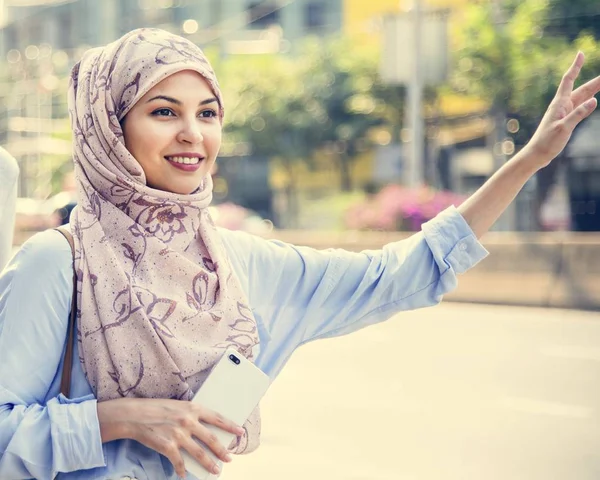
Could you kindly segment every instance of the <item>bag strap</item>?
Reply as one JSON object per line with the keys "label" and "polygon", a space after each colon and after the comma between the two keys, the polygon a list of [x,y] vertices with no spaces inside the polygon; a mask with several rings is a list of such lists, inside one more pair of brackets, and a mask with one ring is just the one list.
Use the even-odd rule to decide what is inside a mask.
{"label": "bag strap", "polygon": [[73,258],[73,291],[70,316],[69,321],[67,335],[68,339],[64,358],[60,391],[64,396],[68,398],[70,394],[71,376],[73,361],[73,356],[74,336],[77,301],[77,281],[74,258],[75,254],[75,250],[73,237],[70,231],[66,227],[62,226],[54,229],[59,232],[66,238],[70,245]]}

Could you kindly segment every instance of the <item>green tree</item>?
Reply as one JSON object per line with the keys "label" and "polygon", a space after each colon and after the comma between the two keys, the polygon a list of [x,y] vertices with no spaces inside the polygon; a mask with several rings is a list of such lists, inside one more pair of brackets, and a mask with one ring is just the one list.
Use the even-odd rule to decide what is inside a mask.
{"label": "green tree", "polygon": [[294,56],[279,55],[244,58],[235,57],[224,64],[220,75],[224,80],[229,101],[228,133],[237,141],[243,139],[251,143],[256,153],[286,159],[287,163],[298,160],[310,162],[310,158],[319,149],[328,146],[338,153],[341,175],[340,184],[344,191],[351,188],[349,171],[354,158],[372,144],[372,135],[374,128],[382,128],[394,133],[399,131],[403,116],[404,94],[402,87],[383,85],[378,76],[378,55],[374,51],[363,48],[346,39],[324,41],[308,40]]}
{"label": "green tree", "polygon": [[[592,33],[583,31],[574,39],[554,27],[561,11],[556,2],[551,4],[548,0],[525,0],[501,2],[497,0],[480,2],[466,7],[465,22],[455,34],[457,66],[450,81],[457,90],[467,94],[475,94],[490,100],[492,113],[498,116],[498,111],[519,120],[520,128],[513,136],[517,148],[525,143],[531,136],[553,96],[563,73],[573,60],[575,52],[579,49],[586,53],[587,61],[580,78],[584,80],[591,78],[600,66],[600,53],[599,46]],[[536,206],[538,211],[545,200],[554,181],[556,171],[561,162],[557,161],[537,174]],[[508,132],[502,131],[500,136],[508,136]]]}
{"label": "green tree", "polygon": [[374,146],[372,133],[378,129],[386,129],[392,138],[397,140],[404,115],[404,88],[384,84],[379,77],[378,68],[378,57],[373,50],[361,47],[348,39],[340,38],[324,44],[315,42],[307,44],[301,55],[310,59],[310,67],[306,73],[305,83],[307,100],[316,102],[321,106],[319,110],[327,120],[316,132],[315,142],[316,146],[331,145],[338,156],[340,175],[340,187],[344,192],[352,189],[350,174],[352,164],[359,154]]}
{"label": "green tree", "polygon": [[295,55],[276,55],[233,57],[219,66],[219,73],[227,101],[226,141],[232,143],[244,142],[251,145],[254,154],[277,159],[287,171],[289,181],[286,187],[288,215],[293,218],[297,213],[294,162],[303,162],[311,167],[316,152],[326,149],[335,154],[339,164],[341,190],[348,190],[352,188],[350,173],[352,164],[357,155],[372,146],[374,129],[383,129],[393,133],[399,132],[403,113],[403,88],[383,85],[378,76],[378,56],[342,38],[326,42],[308,41]]}
{"label": "green tree", "polygon": [[[584,32],[591,34],[597,39],[600,38],[600,3],[594,0],[552,0],[548,5],[548,17],[543,30],[546,35],[564,37],[571,41],[576,39]],[[513,11],[521,2],[521,0],[507,0],[506,7],[509,11]]]}
{"label": "green tree", "polygon": [[296,185],[293,166],[295,162],[304,161],[311,156],[314,148],[310,138],[315,136],[316,129],[326,121],[319,109],[320,105],[315,102],[307,104],[305,100],[304,73],[306,67],[303,63],[284,56],[262,56],[258,57],[236,57],[221,65],[222,69],[219,73],[223,86],[226,102],[226,115],[227,119],[224,145],[244,143],[249,144],[254,154],[279,160],[287,173],[288,182],[285,187],[287,202],[287,213],[292,225],[297,214]]}

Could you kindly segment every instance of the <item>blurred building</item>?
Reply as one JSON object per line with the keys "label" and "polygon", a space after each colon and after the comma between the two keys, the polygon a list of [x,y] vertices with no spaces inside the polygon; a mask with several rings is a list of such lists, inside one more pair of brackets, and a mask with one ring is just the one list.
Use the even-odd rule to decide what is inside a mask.
{"label": "blurred building", "polygon": [[577,231],[591,231],[600,232],[600,142],[597,137],[600,126],[600,113],[593,113],[588,120],[579,126],[575,132],[572,140],[566,148],[565,153],[569,161],[567,165],[567,183],[571,216],[571,229]]}
{"label": "blurred building", "polygon": [[[427,183],[440,188],[468,194],[478,188],[496,168],[491,153],[494,140],[494,125],[489,113],[489,104],[481,98],[469,98],[447,92],[437,103],[436,108],[425,112],[425,126],[424,177]],[[408,14],[414,0],[344,0],[343,14],[344,20],[343,30],[346,34],[382,46],[382,78],[390,78],[389,65],[410,68],[409,55],[405,47],[387,48],[385,27],[385,18],[401,14]],[[389,181],[400,181],[404,178],[403,167],[406,149],[396,145],[382,147],[376,155],[378,168],[385,173],[381,175]],[[461,15],[462,7],[468,4],[470,0],[421,0],[424,15],[443,15],[451,22]],[[441,51],[432,52],[432,37],[423,40],[424,57],[437,57],[433,62],[434,67],[447,61],[447,56]],[[422,64],[424,75],[430,74]],[[377,173],[373,180],[379,181]]]}
{"label": "blurred building", "polygon": [[[133,29],[143,27],[157,27],[185,36],[202,47],[216,46],[222,55],[254,54],[292,51],[298,40],[308,35],[324,37],[342,30],[343,0],[34,0],[4,0],[0,5],[0,63],[6,66],[2,75],[6,81],[0,86],[0,141],[18,160],[22,171],[19,195],[24,197],[47,198],[58,183],[55,165],[63,165],[70,154],[69,132],[66,108],[57,88],[81,53],[90,47],[105,44]],[[254,210],[267,217],[271,216],[271,191],[268,185],[268,162],[262,159],[263,168],[256,168],[261,162],[253,158],[223,160],[220,175],[226,194],[222,201],[233,201]],[[252,185],[259,188],[243,188],[241,178],[248,180],[248,168],[253,175]]]}
{"label": "blurred building", "polygon": [[[45,159],[54,154],[67,155],[70,149],[68,142],[55,138],[56,128],[52,119],[67,117],[65,107],[57,102],[52,88],[84,50],[91,46],[104,44],[135,28],[146,26],[159,27],[184,35],[203,47],[214,45],[224,55],[250,54],[285,51],[292,51],[298,40],[308,35],[316,35],[321,38],[341,32],[354,36],[363,35],[366,41],[382,41],[382,16],[400,12],[402,3],[398,0],[72,0],[5,0],[1,5],[0,53],[8,62],[9,82],[0,94],[3,111],[0,115],[0,142],[16,155],[22,167],[21,195],[43,197],[48,194],[53,168]],[[483,122],[479,121],[482,111],[481,102],[472,105],[463,100],[443,106],[435,120],[435,130],[452,152],[463,143],[482,138],[488,133]],[[270,189],[260,189],[266,198],[234,199],[268,216],[264,205],[269,203]],[[449,8],[463,4],[467,0],[429,0],[428,6]],[[232,186],[237,183],[233,169],[223,168],[222,176]],[[456,189],[461,183],[452,185],[449,178],[447,184]],[[459,122],[448,120],[457,117]],[[405,0],[406,8],[411,0]],[[230,192],[241,190],[230,188]]]}
{"label": "blurred building", "polygon": [[[409,9],[413,0],[0,0],[0,53],[6,79],[0,88],[0,144],[4,145],[18,158],[22,171],[20,195],[43,197],[48,194],[54,170],[51,156],[69,157],[70,143],[64,133],[69,131],[65,105],[56,92],[56,86],[82,51],[91,46],[104,44],[135,28],[146,26],[163,28],[185,36],[201,46],[215,46],[224,55],[252,54],[292,51],[303,37],[313,35],[323,38],[338,33],[361,37],[366,42],[383,43],[383,18]],[[497,126],[489,111],[489,104],[485,99],[446,94],[434,107],[425,112],[427,137],[425,173],[428,184],[468,194],[481,185],[496,167],[493,153],[498,143],[496,136]],[[265,159],[232,157],[221,165],[223,201],[234,201],[271,218],[271,185]],[[402,177],[402,150],[400,145],[388,145],[375,152],[370,152],[357,161],[357,169],[364,173],[357,185],[371,180],[394,181]],[[591,214],[597,194],[596,177],[587,175],[591,167],[578,167],[584,162],[590,163],[593,156],[580,150],[569,174],[570,192],[580,191],[582,196],[570,200],[574,211],[585,210],[586,214],[573,219],[573,223],[595,221]],[[425,9],[446,9],[451,16],[460,17],[462,8],[471,0],[422,0]],[[362,166],[374,164],[378,172]],[[591,228],[586,223],[581,229]]]}
{"label": "blurred building", "polygon": [[[344,33],[351,35],[363,35],[365,40],[378,42],[382,39],[381,22],[382,16],[408,11],[412,5],[413,0],[343,0],[343,5]],[[470,0],[422,0],[425,9],[446,9],[457,12],[459,8],[468,4]]]}
{"label": "blurred building", "polygon": [[308,34],[326,35],[340,30],[342,23],[342,0],[75,0],[66,2],[58,0],[5,0],[3,4],[0,54],[4,57],[12,49],[20,50],[29,45],[49,44],[54,49],[72,52],[81,47],[104,44],[133,29],[145,26],[158,27],[186,35],[198,44],[219,43],[226,50],[235,53],[244,48],[252,48],[253,41],[259,46],[264,44],[265,32],[276,26],[282,38],[291,43]]}

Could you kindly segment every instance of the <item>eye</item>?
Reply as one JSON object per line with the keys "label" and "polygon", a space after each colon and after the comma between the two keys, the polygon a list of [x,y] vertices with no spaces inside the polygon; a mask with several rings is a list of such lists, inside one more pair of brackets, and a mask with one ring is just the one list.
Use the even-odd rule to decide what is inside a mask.
{"label": "eye", "polygon": [[216,111],[211,109],[207,110],[205,110],[201,112],[200,112],[199,116],[202,118],[208,118],[217,117],[218,115]]}
{"label": "eye", "polygon": [[174,115],[173,111],[168,108],[161,108],[152,112],[152,115],[157,116],[172,116]]}

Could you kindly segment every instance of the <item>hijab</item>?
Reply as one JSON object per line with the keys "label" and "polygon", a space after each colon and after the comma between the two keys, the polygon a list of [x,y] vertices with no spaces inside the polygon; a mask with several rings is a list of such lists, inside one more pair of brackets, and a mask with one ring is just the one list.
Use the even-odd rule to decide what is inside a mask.
{"label": "hijab", "polygon": [[[73,154],[78,192],[78,205],[70,219],[76,248],[74,264],[77,272],[77,336],[81,365],[98,401],[127,397],[191,400],[227,347],[231,346],[253,361],[253,349],[259,342],[256,321],[207,208],[212,200],[212,180],[208,174],[194,193],[184,195],[153,189],[147,185],[143,169],[125,147],[121,123],[131,108],[152,88],[168,76],[183,70],[196,71],[207,81],[218,101],[221,123],[223,112],[221,93],[213,70],[201,49],[188,40],[158,29],[139,29],[104,47],[89,50],[72,70],[68,99],[74,142]],[[246,434],[239,439],[234,451],[238,454],[254,450],[259,444],[260,418],[257,408],[245,425]]]}

